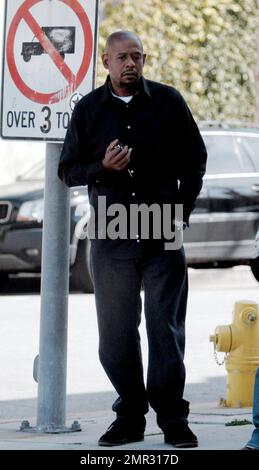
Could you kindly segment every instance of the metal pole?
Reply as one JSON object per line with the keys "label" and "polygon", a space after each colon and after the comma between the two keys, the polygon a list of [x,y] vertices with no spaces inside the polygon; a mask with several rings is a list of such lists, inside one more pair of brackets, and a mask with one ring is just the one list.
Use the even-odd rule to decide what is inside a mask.
{"label": "metal pole", "polygon": [[44,211],[42,254],[41,301],[40,342],[38,376],[38,396],[37,427],[38,431],[58,432],[58,428],[62,431],[65,425],[66,393],[67,347],[68,294],[69,288],[69,250],[70,228],[70,214],[69,189],[58,179],[57,174],[61,145],[57,144],[46,143],[46,169],[45,178]]}

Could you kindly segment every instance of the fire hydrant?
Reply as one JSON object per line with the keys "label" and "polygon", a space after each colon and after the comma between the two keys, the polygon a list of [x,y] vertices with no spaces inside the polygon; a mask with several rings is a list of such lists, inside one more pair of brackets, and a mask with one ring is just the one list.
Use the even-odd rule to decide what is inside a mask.
{"label": "fire hydrant", "polygon": [[232,407],[247,407],[252,406],[254,385],[256,369],[259,365],[259,308],[257,303],[248,301],[237,301],[234,307],[232,324],[217,326],[215,330],[215,334],[210,336],[210,341],[214,343],[215,351],[222,351],[227,353],[225,362],[227,373],[227,397],[223,406]]}

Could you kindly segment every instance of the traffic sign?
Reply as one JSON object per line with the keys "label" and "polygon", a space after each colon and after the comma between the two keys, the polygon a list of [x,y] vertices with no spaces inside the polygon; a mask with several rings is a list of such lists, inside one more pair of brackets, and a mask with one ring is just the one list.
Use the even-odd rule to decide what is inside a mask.
{"label": "traffic sign", "polygon": [[98,0],[14,0],[10,1],[6,0],[5,11],[5,29],[4,40],[2,101],[1,112],[1,134],[3,138],[54,141],[63,141],[73,109],[77,101],[94,88],[97,39]]}

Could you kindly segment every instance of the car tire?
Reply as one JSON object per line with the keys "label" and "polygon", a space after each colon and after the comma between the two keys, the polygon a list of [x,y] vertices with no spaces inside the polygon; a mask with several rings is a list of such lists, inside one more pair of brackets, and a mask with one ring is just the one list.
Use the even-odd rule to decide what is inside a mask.
{"label": "car tire", "polygon": [[259,282],[259,257],[257,257],[253,259],[250,262],[250,264],[251,270],[256,280]]}
{"label": "car tire", "polygon": [[71,270],[70,284],[70,288],[79,291],[86,293],[93,293],[94,289],[93,290],[93,285],[90,268],[90,243],[87,238],[84,240],[80,240],[78,243],[76,258],[75,262]]}

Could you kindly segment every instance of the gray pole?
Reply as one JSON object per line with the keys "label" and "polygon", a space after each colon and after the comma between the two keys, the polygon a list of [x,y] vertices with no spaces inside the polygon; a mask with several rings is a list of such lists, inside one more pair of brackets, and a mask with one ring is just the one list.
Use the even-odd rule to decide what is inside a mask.
{"label": "gray pole", "polygon": [[70,214],[69,189],[58,179],[57,174],[61,145],[57,144],[46,143],[46,169],[45,180],[42,258],[40,340],[38,371],[38,396],[37,427],[38,431],[56,431],[65,427],[66,390],[67,344],[68,293],[69,289],[69,250],[70,228]]}

